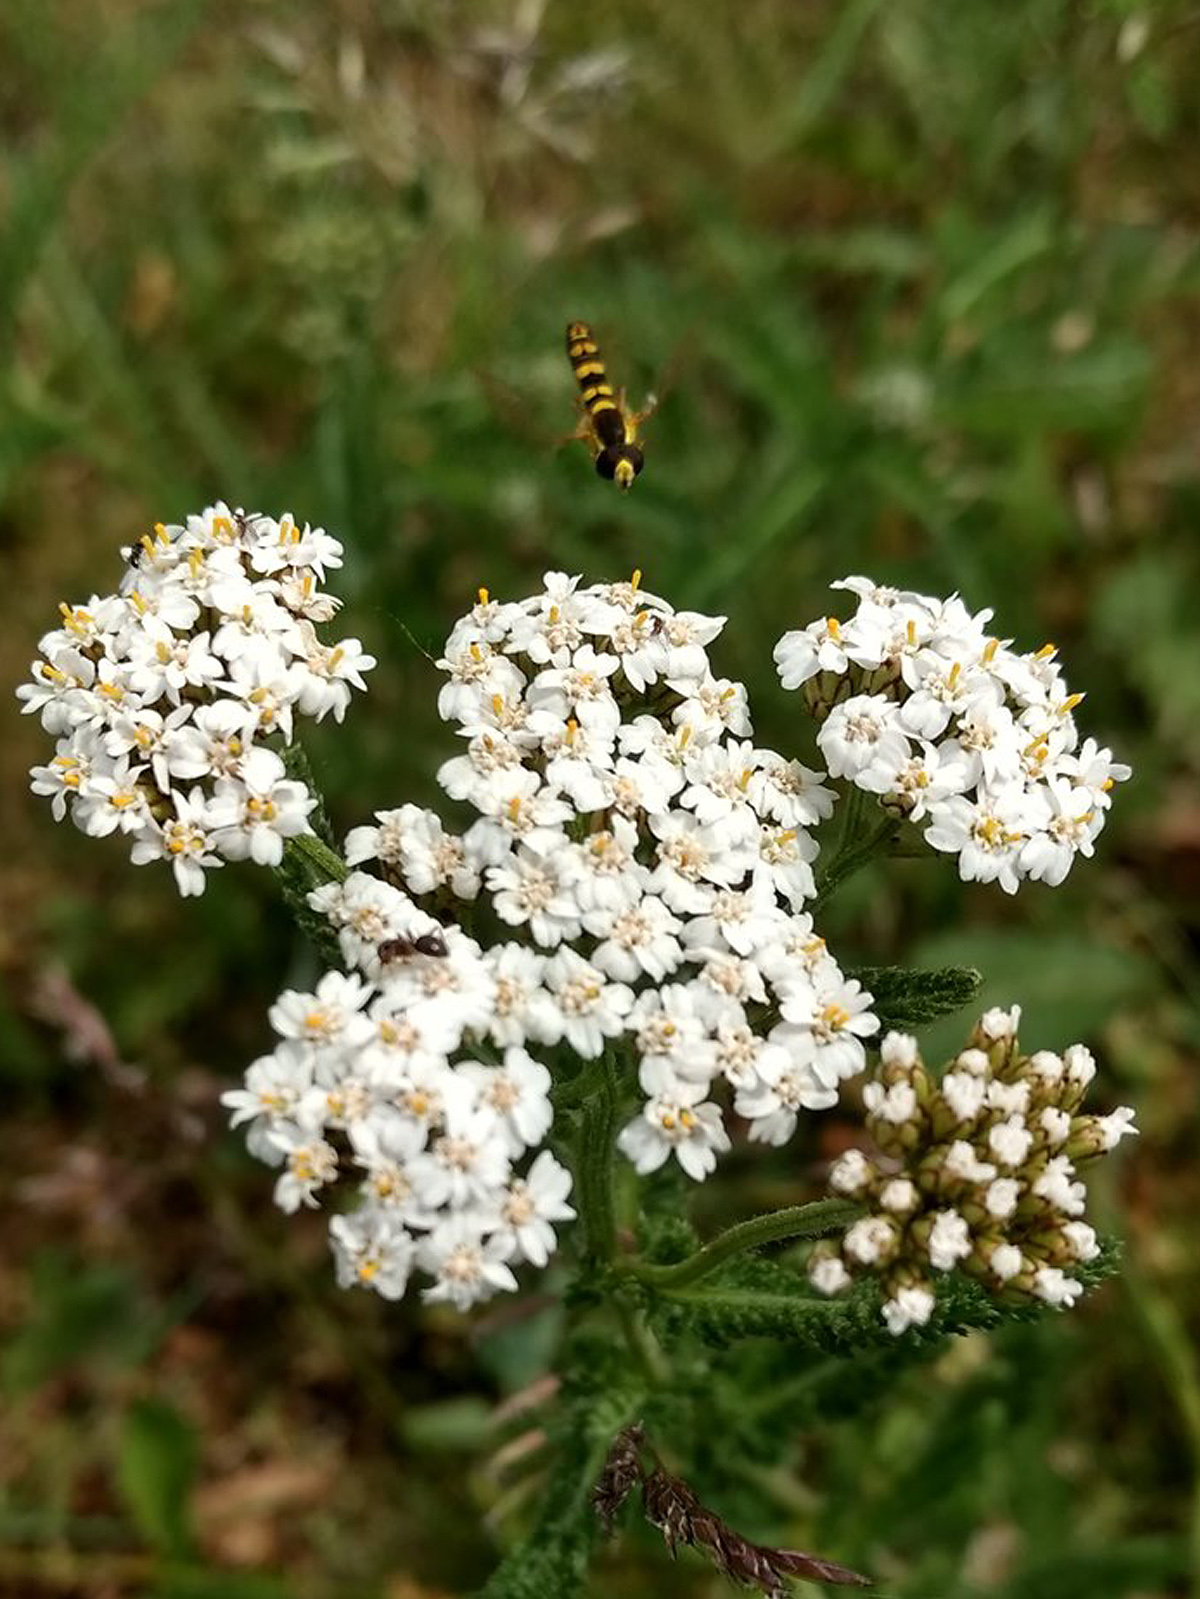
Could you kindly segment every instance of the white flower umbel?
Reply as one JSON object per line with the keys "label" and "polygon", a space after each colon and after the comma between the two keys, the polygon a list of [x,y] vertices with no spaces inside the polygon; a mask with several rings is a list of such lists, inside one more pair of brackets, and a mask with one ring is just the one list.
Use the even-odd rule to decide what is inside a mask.
{"label": "white flower umbel", "polygon": [[862,1202],[868,1211],[835,1243],[818,1244],[810,1259],[809,1278],[820,1293],[835,1294],[864,1272],[874,1272],[883,1280],[883,1320],[894,1335],[927,1322],[935,1309],[938,1274],[964,1270],[997,1295],[1019,1296],[1066,1309],[1082,1294],[1085,1285],[1070,1270],[1095,1259],[1100,1251],[1094,1230],[1081,1219],[1087,1193],[1076,1177],[1076,1164],[1100,1157],[1136,1129],[1128,1106],[1101,1117],[1083,1113],[1082,1104],[1095,1064],[1081,1045],[1064,1053],[1021,1054],[1016,1034],[1020,1009],[986,1011],[963,1049],[937,1081],[927,1073],[912,1037],[892,1033],[882,1041],[880,1066],[864,1088],[868,1131],[880,1153],[875,1158],[852,1148],[832,1166],[830,1190]]}
{"label": "white flower umbel", "polygon": [[888,811],[924,825],[924,839],[936,850],[957,855],[962,879],[997,883],[1010,894],[1026,879],[1061,884],[1078,854],[1091,857],[1116,785],[1131,773],[1090,739],[1081,742],[1073,714],[1083,695],[1069,693],[1052,645],[1024,655],[988,631],[991,612],[971,613],[955,595],[946,600],[875,586],[868,578],[851,577],[833,586],[856,594],[859,608],[848,620],[828,618],[782,636],[774,655],[784,688],[803,690],[809,708],[822,724],[816,739],[831,772],[876,797]]}
{"label": "white flower umbel", "polygon": [[[295,716],[343,718],[352,688],[364,689],[363,673],[376,663],[353,637],[326,647],[313,626],[332,618],[340,602],[321,591],[325,568],[341,565],[341,545],[321,529],[229,508],[220,502],[181,525],[162,526],[125,551],[126,568],[116,594],[61,608],[61,626],[42,637],[31,680],[17,694],[58,743],[52,761],[33,770],[33,791],[49,797],[56,820],[68,815],[91,837],[120,831],[129,841],[134,862],[167,861],[184,896],[204,892],[205,871],[233,859],[278,866],[286,840],[310,831],[308,817],[316,802],[302,782],[287,779],[278,746],[291,740]],[[395,1284],[394,1270],[379,1279]]]}
{"label": "white flower umbel", "polygon": [[[590,1081],[623,1065],[625,1085],[638,1085],[643,1103],[619,1133],[616,1145],[643,1174],[671,1161],[699,1182],[731,1146],[730,1116],[747,1121],[751,1139],[778,1145],[793,1136],[802,1115],[834,1105],[841,1082],[864,1068],[866,1039],[877,1030],[869,995],[842,974],[802,905],[813,894],[811,825],[830,813],[834,798],[818,774],[752,743],[744,689],[713,672],[707,651],[723,620],[674,611],[633,582],[583,588],[577,579],[550,572],[540,593],[515,604],[481,600],[453,629],[442,654],[441,714],[461,732],[464,751],[441,765],[441,787],[475,816],[460,833],[413,804],[382,812],[347,838],[348,879],[314,891],[309,902],[330,921],[355,980],[324,978],[314,994],[282,999],[271,1014],[283,1042],[226,1101],[257,1152],[277,1163],[299,1139],[305,1160],[279,1193],[292,1206],[317,1204],[333,1175],[316,1145],[337,1149],[338,1173],[362,1185],[354,1223],[332,1230],[340,1279],[394,1292],[410,1272],[434,1277],[427,1294],[462,1307],[515,1284],[512,1267],[545,1264],[556,1246],[555,1224],[571,1218],[569,1175],[541,1145],[551,1129],[550,1079]],[[486,950],[460,924],[492,928]],[[242,826],[229,810],[221,827]]]}

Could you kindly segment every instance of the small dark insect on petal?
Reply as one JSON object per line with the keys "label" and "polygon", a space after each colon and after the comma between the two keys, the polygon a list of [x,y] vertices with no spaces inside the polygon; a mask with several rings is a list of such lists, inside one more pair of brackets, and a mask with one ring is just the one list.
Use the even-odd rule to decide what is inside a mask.
{"label": "small dark insect on petal", "polygon": [[416,953],[416,947],[413,941],[402,936],[382,941],[377,948],[378,959],[385,964],[409,958]]}

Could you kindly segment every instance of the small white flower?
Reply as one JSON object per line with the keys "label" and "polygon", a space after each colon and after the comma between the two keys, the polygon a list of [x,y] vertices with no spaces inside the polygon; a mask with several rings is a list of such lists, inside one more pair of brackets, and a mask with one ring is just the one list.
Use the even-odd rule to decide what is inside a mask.
{"label": "small white flower", "polygon": [[972,1242],[968,1225],[965,1219],[954,1210],[946,1210],[935,1213],[928,1243],[929,1261],[936,1271],[950,1271],[959,1261],[968,1257],[972,1250]]}
{"label": "small white flower", "polygon": [[911,746],[899,723],[896,704],[882,695],[856,695],[836,706],[821,728],[817,740],[832,776],[849,778],[872,792],[884,794],[893,786],[896,775],[910,757]]}
{"label": "small white flower", "polygon": [[218,778],[208,812],[208,824],[212,831],[214,847],[231,860],[250,858],[260,865],[278,866],[282,860],[285,840],[310,831],[307,819],[316,802],[302,783],[287,779],[283,761],[272,751],[257,747],[244,756],[238,778]]}
{"label": "small white flower", "polygon": [[838,1256],[819,1258],[811,1263],[808,1272],[810,1282],[817,1291],[828,1296],[833,1296],[850,1285],[851,1278],[843,1262]]}
{"label": "small white flower", "polygon": [[175,814],[160,823],[152,824],[142,831],[133,844],[131,858],[137,866],[158,859],[170,860],[179,892],[185,897],[203,893],[205,884],[204,871],[222,865],[216,853],[208,818],[206,801],[200,789],[194,787],[189,794],[173,793],[171,798]]}
{"label": "small white flower", "polygon": [[883,1209],[900,1215],[908,1214],[917,1206],[919,1199],[918,1191],[913,1183],[907,1178],[896,1177],[889,1180],[880,1191],[879,1202]]}
{"label": "small white flower", "polygon": [[1136,1136],[1138,1130],[1134,1125],[1135,1111],[1129,1107],[1121,1107],[1098,1120],[1104,1152],[1111,1151],[1127,1136]]}
{"label": "small white flower", "polygon": [[911,1327],[926,1325],[932,1315],[936,1301],[932,1292],[924,1287],[907,1286],[899,1289],[895,1295],[882,1305],[882,1315],[889,1332],[894,1336],[899,1336]]}
{"label": "small white flower", "polygon": [[1046,1303],[1057,1308],[1070,1308],[1083,1293],[1083,1284],[1065,1275],[1058,1267],[1041,1266],[1034,1274],[1033,1292]]}
{"label": "small white flower", "polygon": [[1019,1168],[1024,1164],[1033,1142],[1033,1135],[1020,1116],[1012,1116],[990,1128],[988,1134],[988,1146],[999,1165],[1012,1169]]}
{"label": "small white flower", "polygon": [[897,1082],[885,1088],[880,1082],[870,1082],[863,1089],[864,1104],[869,1114],[894,1126],[903,1126],[914,1118],[917,1112],[917,1098],[913,1086],[906,1082]]}
{"label": "small white flower", "polygon": [[385,1211],[364,1209],[355,1214],[334,1216],[330,1221],[329,1234],[335,1257],[338,1284],[343,1287],[359,1286],[372,1288],[386,1299],[397,1300],[404,1295],[415,1253],[415,1246],[411,1237],[397,1219]]}
{"label": "small white flower", "polygon": [[992,1271],[1002,1284],[1011,1280],[1024,1270],[1024,1260],[1020,1248],[1010,1243],[1000,1243],[992,1249],[988,1263]]}
{"label": "small white flower", "polygon": [[547,961],[546,982],[562,1016],[564,1040],[583,1058],[594,1058],[601,1053],[605,1039],[618,1036],[623,1030],[624,1019],[633,1007],[633,991],[623,983],[608,981],[603,973],[571,949],[562,949]]}
{"label": "small white flower", "polygon": [[852,1198],[862,1193],[874,1175],[873,1169],[864,1154],[859,1149],[850,1149],[840,1156],[831,1169],[829,1176],[830,1187],[836,1192]]}
{"label": "small white flower", "polygon": [[501,1224],[492,1237],[498,1248],[506,1246],[506,1258],[526,1261],[537,1267],[544,1267],[556,1247],[557,1241],[552,1223],[573,1220],[576,1213],[567,1201],[571,1188],[571,1175],[549,1151],[544,1150],[533,1163],[526,1177],[512,1179],[499,1204]]}
{"label": "small white flower", "polygon": [[511,1155],[515,1157],[542,1141],[554,1120],[549,1097],[551,1073],[523,1049],[515,1046],[506,1050],[503,1066],[490,1066],[470,1061],[458,1067],[456,1071],[475,1087],[477,1105],[490,1111],[498,1121]]}
{"label": "small white flower", "polygon": [[860,1264],[868,1266],[876,1265],[888,1258],[894,1250],[897,1242],[897,1229],[888,1219],[877,1216],[867,1216],[853,1223],[844,1236],[843,1245],[845,1253]]}
{"label": "small white flower", "polygon": [[1080,1262],[1088,1262],[1098,1257],[1100,1253],[1100,1249],[1096,1233],[1092,1227],[1084,1222],[1073,1220],[1065,1223],[1062,1228],[1062,1233],[1073,1253],[1075,1259]]}
{"label": "small white flower", "polygon": [[1021,1184],[1013,1178],[997,1178],[989,1184],[984,1195],[984,1205],[990,1215],[1001,1220],[1008,1220],[1015,1212],[1020,1198]]}
{"label": "small white flower", "polygon": [[646,1103],[642,1115],[626,1126],[618,1136],[618,1147],[642,1174],[658,1169],[673,1154],[686,1174],[697,1181],[703,1180],[715,1167],[717,1154],[727,1151],[730,1145],[717,1104],[703,1100],[705,1090],[700,1084],[677,1083],[670,1091],[656,1095]]}

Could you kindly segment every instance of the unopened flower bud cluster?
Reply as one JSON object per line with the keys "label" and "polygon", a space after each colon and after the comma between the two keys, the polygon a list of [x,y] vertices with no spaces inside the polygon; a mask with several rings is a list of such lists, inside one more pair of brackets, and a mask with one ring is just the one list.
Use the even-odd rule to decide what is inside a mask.
{"label": "unopened flower bud cluster", "polygon": [[862,1201],[867,1211],[837,1242],[818,1245],[810,1259],[809,1276],[817,1290],[833,1295],[862,1273],[877,1273],[884,1286],[883,1318],[893,1335],[927,1322],[935,1309],[938,1277],[954,1269],[965,1271],[996,1293],[1023,1296],[1061,1307],[1071,1306],[1084,1290],[1072,1269],[1098,1255],[1096,1235],[1084,1218],[1086,1193],[1076,1168],[1115,1148],[1122,1138],[1135,1132],[1132,1109],[1122,1108],[1105,1117],[1086,1114],[1081,1107],[1096,1064],[1085,1046],[1022,1055],[1017,1038],[1019,1008],[986,1011],[963,1051],[949,1064],[939,1082],[926,1071],[913,1038],[896,1032],[885,1036],[878,1068],[864,1090],[868,1131],[879,1153],[873,1157],[853,1149],[837,1160],[829,1176],[833,1193]]}
{"label": "unopened flower bud cluster", "polygon": [[845,622],[829,617],[783,635],[774,652],[783,687],[804,689],[807,704],[822,724],[817,741],[831,773],[878,797],[886,809],[924,825],[924,838],[935,849],[957,855],[962,879],[998,883],[1011,894],[1026,877],[1056,886],[1064,880],[1077,854],[1091,856],[1116,784],[1130,773],[1091,738],[1081,741],[1072,713],[1084,696],[1069,693],[1052,645],[1023,655],[987,631],[991,610],[972,614],[956,595],[946,600],[877,586],[865,577],[850,577],[832,586],[857,595],[858,611]]}
{"label": "unopened flower bud cluster", "polygon": [[228,859],[278,865],[285,839],[309,831],[307,817],[315,803],[302,782],[290,780],[274,745],[291,742],[295,716],[343,718],[353,688],[365,688],[362,673],[376,663],[355,638],[327,646],[315,628],[333,617],[340,602],[322,590],[327,570],[342,565],[342,545],[326,532],[282,518],[245,514],[218,503],[179,526],[162,526],[124,553],[128,564],[117,593],[61,608],[62,625],[42,638],[31,681],[17,693],[57,742],[54,758],[32,770],[33,792],[49,797],[56,820],[68,815],[90,837],[121,833],[131,841],[133,862],[168,861],[182,895],[202,893],[206,871]]}

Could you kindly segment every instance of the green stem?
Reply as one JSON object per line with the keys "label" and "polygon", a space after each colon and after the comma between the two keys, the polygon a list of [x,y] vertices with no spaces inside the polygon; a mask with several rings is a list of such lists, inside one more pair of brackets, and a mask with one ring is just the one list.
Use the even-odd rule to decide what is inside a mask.
{"label": "green stem", "polygon": [[582,1103],[576,1157],[576,1184],[586,1256],[593,1262],[606,1262],[612,1259],[615,1249],[616,1229],[613,1190],[613,1146],[617,1117],[617,1097],[611,1062],[605,1057],[603,1064],[603,1074],[594,1091]]}
{"label": "green stem", "polygon": [[616,1300],[617,1313],[626,1342],[645,1376],[653,1386],[664,1386],[670,1379],[670,1368],[660,1345],[641,1312],[619,1296]]}
{"label": "green stem", "polygon": [[836,850],[828,864],[818,877],[816,896],[808,908],[815,910],[825,903],[842,884],[879,854],[894,836],[899,824],[895,818],[886,815],[873,826],[869,825],[868,811],[872,797],[853,786],[844,802],[846,809],[841,833]]}
{"label": "green stem", "polygon": [[669,1264],[632,1263],[620,1268],[656,1291],[673,1292],[709,1274],[733,1255],[782,1239],[816,1239],[841,1231],[861,1213],[861,1207],[852,1201],[829,1199],[764,1214],[732,1226],[683,1261]]}
{"label": "green stem", "polygon": [[313,886],[330,882],[344,882],[348,874],[348,868],[340,856],[315,834],[303,834],[285,841],[285,857],[290,854],[293,859],[303,862],[317,880]]}
{"label": "green stem", "polygon": [[1189,1534],[1193,1558],[1191,1595],[1200,1599],[1200,1366],[1181,1317],[1172,1302],[1146,1277],[1134,1268],[1126,1267],[1123,1277],[1126,1293],[1141,1322],[1164,1382],[1174,1403],[1178,1427],[1186,1443],[1191,1459],[1191,1497]]}

